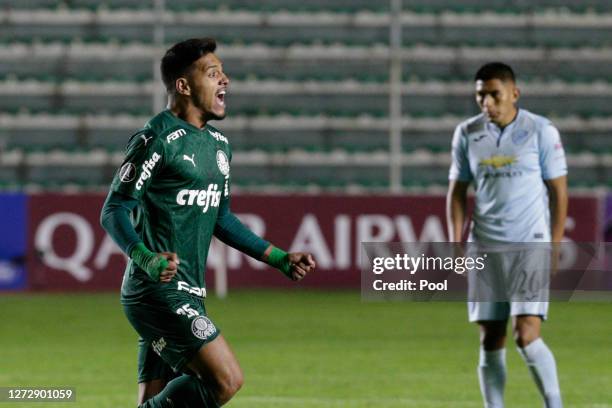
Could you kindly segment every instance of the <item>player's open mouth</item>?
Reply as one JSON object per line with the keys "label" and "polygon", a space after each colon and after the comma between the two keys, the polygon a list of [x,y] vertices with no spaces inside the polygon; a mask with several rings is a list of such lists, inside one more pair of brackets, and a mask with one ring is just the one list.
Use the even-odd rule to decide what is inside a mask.
{"label": "player's open mouth", "polygon": [[216,95],[216,99],[217,103],[221,106],[225,106],[225,100],[224,102],[226,91],[224,90],[220,90]]}

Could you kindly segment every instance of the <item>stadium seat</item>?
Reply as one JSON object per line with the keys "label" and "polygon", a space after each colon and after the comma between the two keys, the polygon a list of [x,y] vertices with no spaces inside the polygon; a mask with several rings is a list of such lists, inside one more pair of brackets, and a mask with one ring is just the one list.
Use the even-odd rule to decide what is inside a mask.
{"label": "stadium seat", "polygon": [[[202,24],[206,24],[206,34],[219,39],[219,52],[233,82],[227,99],[231,115],[217,126],[226,128],[235,152],[248,160],[234,162],[235,176],[245,188],[278,187],[289,189],[383,189],[389,187],[388,162],[374,165],[356,160],[363,155],[374,157],[390,150],[388,127],[389,105],[388,22],[389,3],[360,0],[272,0],[264,2],[251,0],[167,1],[169,23],[165,27],[165,44],[203,34]],[[420,162],[403,165],[403,187],[421,189],[446,185],[448,165],[440,159],[448,155],[453,128],[460,119],[477,113],[469,83],[476,68],[490,59],[505,59],[515,67],[523,93],[521,106],[551,117],[559,124],[567,152],[578,168],[569,180],[572,186],[598,187],[612,181],[604,163],[612,148],[609,136],[612,126],[606,118],[612,117],[612,55],[609,51],[612,31],[603,13],[612,11],[612,3],[602,0],[546,0],[539,2],[508,0],[454,2],[450,0],[403,0],[402,58],[404,131],[402,135],[402,151],[411,158],[433,157],[433,163]],[[59,151],[66,161],[35,166],[19,164],[0,167],[0,188],[8,188],[10,182],[54,188],[102,188],[109,181],[129,135],[144,123],[152,111],[152,96],[154,73],[162,47],[153,46],[154,2],[131,0],[66,0],[62,2],[0,0],[0,62],[0,144],[1,150],[53,156]],[[71,163],[76,156],[96,154],[98,148],[106,161],[88,166]],[[321,159],[321,165],[289,164],[286,157]]]}

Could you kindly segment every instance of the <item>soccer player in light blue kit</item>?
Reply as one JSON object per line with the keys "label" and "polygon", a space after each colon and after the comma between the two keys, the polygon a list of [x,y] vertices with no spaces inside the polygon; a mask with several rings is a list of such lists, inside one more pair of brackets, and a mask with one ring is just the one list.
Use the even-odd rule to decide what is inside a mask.
{"label": "soccer player in light blue kit", "polygon": [[[482,113],[457,125],[453,138],[449,189],[447,199],[447,217],[450,241],[461,242],[466,218],[466,198],[469,185],[473,183],[475,190],[475,205],[469,240],[478,244],[504,245],[514,243],[557,243],[562,240],[567,210],[567,165],[559,133],[549,120],[516,106],[520,93],[516,85],[514,71],[506,64],[496,62],[483,65],[475,75],[476,99]],[[497,408],[505,406],[503,398],[506,374],[505,351],[507,319],[512,318],[513,334],[520,354],[527,364],[547,408],[562,407],[555,358],[540,336],[542,320],[546,318],[548,301],[531,302],[521,301],[493,302],[469,302],[469,320],[479,324],[481,345],[478,372],[485,408]],[[487,263],[501,274],[513,273],[538,259],[526,251],[514,253],[499,254],[507,258],[501,262],[490,256]],[[546,269],[555,268],[557,250],[553,249],[552,258],[546,258]]]}

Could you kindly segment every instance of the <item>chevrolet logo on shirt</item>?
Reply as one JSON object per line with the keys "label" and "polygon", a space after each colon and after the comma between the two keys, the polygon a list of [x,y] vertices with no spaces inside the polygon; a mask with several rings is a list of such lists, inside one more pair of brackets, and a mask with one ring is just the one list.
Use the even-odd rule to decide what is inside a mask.
{"label": "chevrolet logo on shirt", "polygon": [[498,169],[512,164],[516,162],[516,157],[512,156],[493,156],[489,158],[481,160],[479,164],[481,166],[489,166],[495,168],[493,169]]}

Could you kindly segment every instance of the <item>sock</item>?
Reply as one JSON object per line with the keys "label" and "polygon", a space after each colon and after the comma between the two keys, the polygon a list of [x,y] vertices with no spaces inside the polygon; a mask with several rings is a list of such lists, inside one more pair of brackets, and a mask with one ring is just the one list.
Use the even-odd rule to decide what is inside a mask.
{"label": "sock", "polygon": [[518,348],[519,352],[525,361],[544,400],[546,408],[562,408],[562,403],[559,385],[558,381],[556,363],[553,354],[541,338],[539,338],[523,348]]}
{"label": "sock", "polygon": [[506,352],[505,348],[493,351],[487,351],[481,346],[478,370],[481,393],[483,397],[485,408],[503,408],[504,404],[503,400],[504,396],[504,390],[506,378]]}
{"label": "sock", "polygon": [[189,408],[193,407],[212,408],[216,408],[220,407],[213,395],[197,377],[188,375],[182,375],[169,382],[166,386],[160,393],[143,403],[137,408]]}

